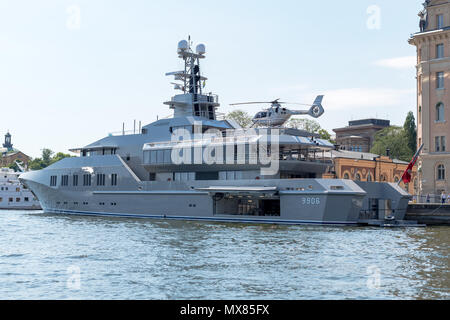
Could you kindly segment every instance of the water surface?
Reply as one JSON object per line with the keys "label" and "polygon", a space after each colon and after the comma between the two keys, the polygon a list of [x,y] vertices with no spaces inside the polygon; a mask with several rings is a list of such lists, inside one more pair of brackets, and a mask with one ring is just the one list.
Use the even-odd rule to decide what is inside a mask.
{"label": "water surface", "polygon": [[51,215],[40,212],[12,211],[0,211],[0,299],[392,299],[450,299],[449,245],[450,231],[449,227],[387,229],[360,227],[282,226],[152,220]]}

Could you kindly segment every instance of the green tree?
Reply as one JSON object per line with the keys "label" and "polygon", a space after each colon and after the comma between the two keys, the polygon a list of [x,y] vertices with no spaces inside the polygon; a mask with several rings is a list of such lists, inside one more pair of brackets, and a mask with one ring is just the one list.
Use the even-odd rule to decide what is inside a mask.
{"label": "green tree", "polygon": [[52,150],[45,148],[42,151],[42,161],[45,166],[46,167],[50,165],[52,160],[52,155],[55,153]]}
{"label": "green tree", "polygon": [[396,126],[392,126],[384,129],[376,133],[373,146],[370,151],[370,152],[381,155],[385,155],[387,150],[389,148],[391,157],[394,158],[405,161],[410,161],[413,154],[412,150],[408,147],[408,138],[406,132],[403,128]]}
{"label": "green tree", "polygon": [[320,124],[317,121],[303,118],[299,119],[292,118],[286,123],[286,127],[291,128],[293,128],[307,131],[313,133],[318,133],[321,128]]}
{"label": "green tree", "polygon": [[50,149],[44,148],[42,151],[42,157],[40,158],[35,158],[30,161],[27,167],[31,170],[40,170],[49,166],[50,165],[67,157],[72,157],[71,155],[62,153],[60,152],[53,156],[54,152]]}
{"label": "green tree", "polygon": [[[403,127],[406,133],[406,134],[408,141],[408,146],[411,150],[414,153],[417,149],[417,133],[415,119],[414,115],[412,111],[410,111],[407,116]],[[413,155],[412,153],[411,158]]]}
{"label": "green tree", "polygon": [[240,110],[235,110],[231,112],[230,112],[226,115],[226,119],[230,119],[236,121],[242,128],[246,128],[250,126],[252,122],[252,118],[247,112]]}
{"label": "green tree", "polygon": [[67,154],[60,152],[59,152],[54,156],[53,156],[51,160],[51,164],[52,164],[61,160],[68,157],[73,157],[69,154]]}
{"label": "green tree", "polygon": [[327,130],[323,129],[317,121],[308,119],[290,119],[286,124],[287,127],[292,128],[303,130],[313,133],[315,133],[319,135],[321,139],[327,140],[333,143],[335,143],[336,142],[332,139],[331,135]]}

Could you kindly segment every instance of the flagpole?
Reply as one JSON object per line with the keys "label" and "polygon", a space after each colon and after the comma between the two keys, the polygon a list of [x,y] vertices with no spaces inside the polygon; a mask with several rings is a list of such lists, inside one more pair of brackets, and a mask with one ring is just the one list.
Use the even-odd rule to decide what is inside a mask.
{"label": "flagpole", "polygon": [[[406,169],[405,174],[408,170],[410,165],[412,164],[411,168],[411,172],[415,164],[419,155],[422,150],[424,146],[424,144],[422,144],[416,152],[413,157],[411,161],[408,166],[407,171]],[[403,179],[400,179],[398,182],[398,187],[402,181],[403,183]]]}

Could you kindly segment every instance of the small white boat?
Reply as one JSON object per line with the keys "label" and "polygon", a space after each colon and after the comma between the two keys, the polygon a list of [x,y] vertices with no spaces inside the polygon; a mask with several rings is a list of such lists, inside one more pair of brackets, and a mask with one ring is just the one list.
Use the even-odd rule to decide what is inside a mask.
{"label": "small white boat", "polygon": [[30,190],[20,183],[18,177],[20,174],[20,172],[16,172],[9,168],[0,168],[0,209],[30,210],[40,210],[41,208],[39,201],[33,194]]}

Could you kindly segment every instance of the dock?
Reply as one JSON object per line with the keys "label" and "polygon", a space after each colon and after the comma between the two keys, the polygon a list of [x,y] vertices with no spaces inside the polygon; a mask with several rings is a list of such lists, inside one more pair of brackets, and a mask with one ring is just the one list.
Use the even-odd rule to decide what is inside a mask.
{"label": "dock", "polygon": [[430,203],[410,203],[408,206],[407,212],[404,220],[413,220],[419,223],[429,225],[450,225],[450,204]]}

